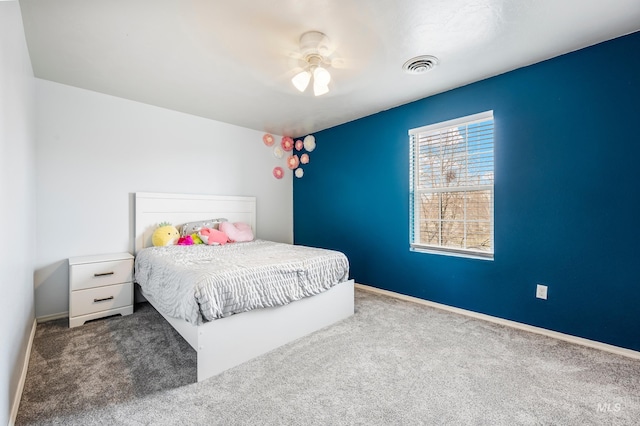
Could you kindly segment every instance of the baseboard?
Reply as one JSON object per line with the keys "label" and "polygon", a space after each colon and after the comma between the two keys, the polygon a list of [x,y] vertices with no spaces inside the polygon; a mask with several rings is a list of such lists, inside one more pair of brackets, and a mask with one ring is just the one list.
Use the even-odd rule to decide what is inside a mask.
{"label": "baseboard", "polygon": [[37,323],[42,323],[50,321],[64,318],[68,318],[69,315],[67,311],[59,313],[44,316],[36,317]]}
{"label": "baseboard", "polygon": [[34,319],[28,342],[18,385],[11,409],[8,426],[13,426],[17,417],[19,407],[26,380],[27,371],[28,371],[29,362],[32,346],[34,340],[37,323],[38,322]]}
{"label": "baseboard", "polygon": [[361,284],[355,284],[355,287],[362,290],[387,296],[402,300],[420,304],[439,309],[498,324],[542,335],[564,341],[604,351],[631,358],[640,360],[640,352],[604,343],[583,338],[514,321],[479,313],[434,302]]}

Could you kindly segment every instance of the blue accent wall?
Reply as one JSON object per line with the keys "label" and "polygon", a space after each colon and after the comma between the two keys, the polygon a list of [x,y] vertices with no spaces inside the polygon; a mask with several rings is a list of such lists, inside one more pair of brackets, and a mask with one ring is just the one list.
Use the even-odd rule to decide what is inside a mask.
{"label": "blue accent wall", "polygon": [[[302,179],[294,179],[294,243],[342,250],[351,259],[351,275],[356,282],[457,307],[640,351],[640,130],[640,33],[636,33],[507,73],[316,133],[317,147]],[[493,109],[495,121],[495,260],[489,261],[413,252],[409,250],[409,129]],[[548,285],[548,301],[534,298],[537,283]]]}

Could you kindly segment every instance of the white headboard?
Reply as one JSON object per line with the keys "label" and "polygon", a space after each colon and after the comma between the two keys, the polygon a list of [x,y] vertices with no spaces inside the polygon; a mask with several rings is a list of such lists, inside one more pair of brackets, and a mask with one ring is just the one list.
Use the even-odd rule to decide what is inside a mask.
{"label": "white headboard", "polygon": [[150,193],[135,193],[135,223],[134,227],[135,242],[134,246],[136,253],[143,248],[151,246],[151,237],[160,222],[169,222],[176,227],[187,222],[219,218],[225,218],[232,222],[244,222],[250,224],[256,236],[256,197],[180,194]]}

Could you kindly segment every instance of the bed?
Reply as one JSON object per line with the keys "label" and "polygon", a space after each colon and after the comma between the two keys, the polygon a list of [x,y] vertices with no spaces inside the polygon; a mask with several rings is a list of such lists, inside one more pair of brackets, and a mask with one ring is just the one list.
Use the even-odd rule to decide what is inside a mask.
{"label": "bed", "polygon": [[[262,307],[245,311],[212,313],[210,317],[197,320],[182,312],[170,309],[160,294],[152,291],[143,294],[147,300],[182,336],[197,352],[197,380],[201,381],[299,338],[349,317],[354,314],[354,282],[346,277],[339,282],[327,284],[322,288],[312,288],[301,298],[297,296],[283,305]],[[256,197],[147,193],[135,193],[135,253],[152,246],[151,236],[159,223],[170,222],[176,225],[211,218],[225,218],[232,222],[243,222],[251,225],[255,235],[259,237],[256,228]],[[253,246],[247,243],[228,244],[221,248],[227,251],[244,249],[243,244],[249,247],[261,246],[270,247],[276,243],[259,241]],[[152,249],[142,253],[144,258]],[[171,247],[172,251],[184,249]],[[201,247],[197,250],[213,249]]]}

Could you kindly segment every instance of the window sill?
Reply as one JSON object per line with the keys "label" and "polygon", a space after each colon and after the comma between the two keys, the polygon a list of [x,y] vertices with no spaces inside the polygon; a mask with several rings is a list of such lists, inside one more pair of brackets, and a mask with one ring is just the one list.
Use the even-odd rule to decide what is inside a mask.
{"label": "window sill", "polygon": [[490,261],[494,261],[494,253],[483,253],[470,251],[450,249],[431,247],[423,246],[419,246],[410,246],[410,251],[415,252],[421,253],[442,255],[449,256]]}

